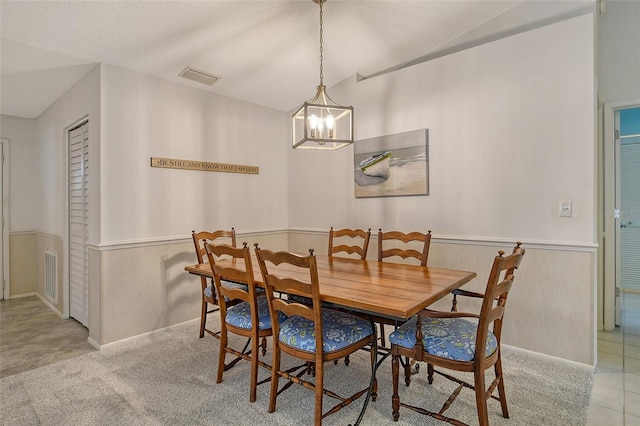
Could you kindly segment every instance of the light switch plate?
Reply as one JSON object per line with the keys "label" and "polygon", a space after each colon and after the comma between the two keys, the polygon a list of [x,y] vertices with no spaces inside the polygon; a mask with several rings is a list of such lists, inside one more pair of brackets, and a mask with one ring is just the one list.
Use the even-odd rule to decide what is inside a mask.
{"label": "light switch plate", "polygon": [[560,217],[572,217],[572,201],[560,201]]}

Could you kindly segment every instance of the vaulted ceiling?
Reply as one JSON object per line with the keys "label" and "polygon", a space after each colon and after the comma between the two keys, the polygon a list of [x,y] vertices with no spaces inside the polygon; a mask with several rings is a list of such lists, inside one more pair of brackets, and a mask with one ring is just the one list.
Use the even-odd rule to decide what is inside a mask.
{"label": "vaulted ceiling", "polygon": [[[34,119],[99,63],[103,62],[137,71],[181,84],[288,112],[314,95],[319,79],[319,6],[311,0],[112,1],[15,1],[1,0],[1,47],[0,113]],[[324,83],[329,87],[347,78],[372,78],[376,75],[593,10],[594,0],[420,0],[380,0],[370,1],[328,0],[324,5]],[[211,87],[178,76],[187,65],[220,77]]]}

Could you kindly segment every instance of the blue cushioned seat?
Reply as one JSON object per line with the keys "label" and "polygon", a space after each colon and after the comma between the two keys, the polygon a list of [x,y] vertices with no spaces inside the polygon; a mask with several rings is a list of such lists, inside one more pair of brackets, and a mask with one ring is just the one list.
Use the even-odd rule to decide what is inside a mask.
{"label": "blue cushioned seat", "polygon": [[[238,289],[246,291],[248,290],[248,288],[246,284],[229,281],[222,280],[222,285],[228,288],[234,289]],[[206,287],[204,292],[205,296],[209,297],[213,297],[213,293],[215,292],[215,289],[211,284]],[[259,292],[263,291],[265,290],[260,288],[256,290]]]}
{"label": "blue cushioned seat", "polygon": [[[473,322],[459,318],[423,318],[422,330],[423,334],[423,349],[430,354],[443,358],[460,361],[472,361],[474,357],[477,325]],[[390,334],[389,339],[391,343],[407,348],[413,348],[416,342],[416,319],[414,318]],[[497,348],[497,340],[494,334],[489,330],[485,352],[487,357],[493,354]]]}
{"label": "blue cushioned seat", "polygon": [[[322,309],[323,333],[323,352],[325,353],[340,350],[373,334],[369,321],[363,319],[353,315],[337,311],[326,309]],[[286,345],[308,352],[315,352],[316,348],[314,325],[313,321],[299,316],[292,316],[281,322],[279,340]]]}
{"label": "blue cushioned seat", "polygon": [[[251,329],[252,325],[251,318],[250,304],[247,302],[243,302],[228,308],[225,322],[236,327],[247,329]],[[257,298],[259,330],[271,329],[271,320],[267,301],[264,295]]]}

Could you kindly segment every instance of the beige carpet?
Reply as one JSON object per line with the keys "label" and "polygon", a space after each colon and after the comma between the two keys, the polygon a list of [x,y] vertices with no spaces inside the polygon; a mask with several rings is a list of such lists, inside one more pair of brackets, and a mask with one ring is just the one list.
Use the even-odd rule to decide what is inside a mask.
{"label": "beige carpet", "polygon": [[[197,338],[197,324],[192,322],[127,343],[8,377],[0,379],[0,425],[308,425],[313,424],[313,391],[295,385],[278,397],[277,412],[268,414],[269,384],[259,385],[257,402],[249,404],[248,383],[249,362],[242,362],[225,373],[223,384],[215,384],[218,348],[218,341],[208,336],[202,339]],[[496,426],[544,425],[549,426],[585,425],[593,375],[592,368],[544,359],[504,348],[505,380],[511,419],[502,419],[498,401],[491,400],[489,404],[490,424]],[[379,396],[377,402],[370,402],[362,424],[432,425],[442,423],[401,408],[399,423],[393,423],[391,416],[391,369],[389,358],[378,370]],[[340,393],[365,387],[368,382],[368,353],[362,352],[353,356],[350,365],[327,363],[325,384]],[[438,409],[446,399],[452,386],[445,379],[437,377],[433,385],[426,384],[426,368],[422,368],[409,387],[401,386],[401,400],[425,401],[431,409]],[[473,392],[465,389],[448,413],[472,425],[477,424]],[[344,425],[356,422],[362,403],[362,399],[324,420],[325,425]],[[261,379],[269,376],[268,370],[260,369]],[[335,400],[325,399],[325,407]],[[238,346],[243,342],[238,339],[233,339]],[[270,364],[269,351],[265,359]]]}

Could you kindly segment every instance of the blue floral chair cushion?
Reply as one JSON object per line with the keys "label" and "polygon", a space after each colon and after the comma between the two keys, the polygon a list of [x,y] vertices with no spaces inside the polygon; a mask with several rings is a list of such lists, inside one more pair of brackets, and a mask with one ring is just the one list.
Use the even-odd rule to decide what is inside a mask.
{"label": "blue floral chair cushion", "polygon": [[214,292],[213,284],[212,286],[211,284],[207,286],[204,291],[204,295],[210,298],[211,298]]}
{"label": "blue floral chair cushion", "polygon": [[[370,322],[356,316],[341,312],[327,309],[322,309],[323,333],[323,352],[326,353],[339,350],[373,334]],[[281,323],[280,328],[279,340],[285,344],[307,352],[316,352],[315,330],[313,321],[307,319],[299,316],[291,316]]]}
{"label": "blue floral chair cushion", "polygon": [[[229,324],[240,328],[251,329],[252,325],[250,308],[250,304],[247,302],[243,302],[228,308],[225,321]],[[271,320],[268,306],[268,302],[265,296],[261,296],[257,297],[259,329],[263,330],[271,328]]]}
{"label": "blue floral chair cushion", "polygon": [[[222,285],[228,288],[236,289],[240,289],[248,292],[248,287],[246,284],[229,281],[222,280]],[[205,296],[210,297],[215,293],[215,287],[211,284],[206,287],[204,292]],[[259,293],[265,290],[259,287],[257,290]]]}
{"label": "blue floral chair cushion", "polygon": [[[423,345],[425,352],[443,358],[460,361],[472,361],[474,357],[477,325],[470,321],[458,318],[423,318],[422,330],[423,334]],[[390,334],[389,341],[393,344],[408,348],[413,348],[416,342],[416,322],[415,317]],[[497,348],[497,340],[494,334],[489,330],[485,352],[487,357],[493,354]]]}

